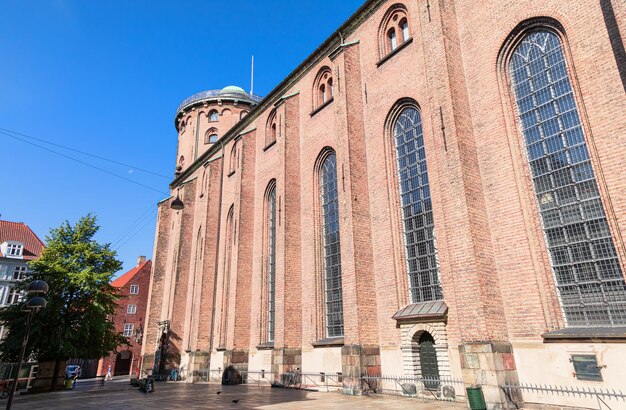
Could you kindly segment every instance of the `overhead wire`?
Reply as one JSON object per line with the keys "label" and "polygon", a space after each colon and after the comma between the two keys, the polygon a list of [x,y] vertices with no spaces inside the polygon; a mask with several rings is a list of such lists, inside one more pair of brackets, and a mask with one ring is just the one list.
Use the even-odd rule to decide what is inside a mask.
{"label": "overhead wire", "polygon": [[0,133],[9,137],[19,140],[23,142],[53,153],[81,164],[94,169],[98,170],[107,174],[126,181],[131,183],[164,195],[169,195],[167,192],[159,190],[131,179],[83,161],[60,152],[53,150],[49,148],[9,133],[5,132],[0,129]]}
{"label": "overhead wire", "polygon": [[56,143],[15,131],[0,127],[0,130],[6,132],[24,137],[30,139],[61,148],[78,153],[98,159],[112,163],[130,168],[134,170],[157,176],[171,181],[171,177],[135,166],[93,154],[80,150]]}
{"label": "overhead wire", "polygon": [[122,241],[135,230],[136,227],[143,223],[146,218],[150,219],[153,215],[158,209],[155,204],[151,204],[150,207],[137,218],[123,231],[116,237],[114,242],[112,242],[111,247],[113,247]]}
{"label": "overhead wire", "polygon": [[[146,227],[148,223],[153,222],[153,216],[154,212],[151,212],[149,217],[138,227],[133,234],[129,236],[116,247],[112,248],[116,251],[123,247],[127,243]],[[156,212],[156,208],[155,206],[155,210]]]}

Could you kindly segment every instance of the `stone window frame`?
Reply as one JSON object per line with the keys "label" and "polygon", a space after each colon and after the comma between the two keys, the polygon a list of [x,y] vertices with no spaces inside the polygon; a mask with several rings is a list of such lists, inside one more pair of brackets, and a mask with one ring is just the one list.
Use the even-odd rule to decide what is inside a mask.
{"label": "stone window frame", "polygon": [[127,309],[127,314],[136,314],[137,309],[137,305],[135,304],[128,304]]}
{"label": "stone window frame", "polygon": [[334,99],[334,93],[335,89],[333,81],[333,76],[331,68],[325,65],[318,70],[313,83],[312,94],[312,115],[313,115],[323,108],[331,103]]}
{"label": "stone window frame", "polygon": [[[530,209],[524,225],[529,237],[533,237],[532,246],[541,257],[541,262],[533,266],[537,277],[537,282],[549,286],[538,286],[544,310],[549,313],[545,316],[548,329],[569,328],[557,286],[556,276],[543,226],[541,211],[538,203],[521,121],[519,117],[517,101],[510,69],[511,60],[515,51],[528,34],[543,30],[551,32],[559,39],[564,58],[565,66],[585,143],[588,153],[606,219],[622,273],[626,271],[626,250],[623,243],[618,240],[617,221],[601,169],[599,156],[593,140],[593,136],[586,111],[583,97],[576,73],[570,45],[564,26],[554,18],[543,16],[521,21],[509,34],[503,42],[497,58],[497,74],[507,131],[508,144],[512,152],[512,159],[519,179],[517,183],[522,195],[521,199]],[[590,329],[594,327],[574,326],[583,329]],[[595,327],[604,327],[604,325],[596,325]]]}
{"label": "stone window frame", "polygon": [[390,56],[401,49],[412,41],[411,30],[411,26],[407,8],[403,3],[396,3],[389,7],[385,13],[380,25],[378,34],[379,50],[379,56],[382,61],[386,57]]}

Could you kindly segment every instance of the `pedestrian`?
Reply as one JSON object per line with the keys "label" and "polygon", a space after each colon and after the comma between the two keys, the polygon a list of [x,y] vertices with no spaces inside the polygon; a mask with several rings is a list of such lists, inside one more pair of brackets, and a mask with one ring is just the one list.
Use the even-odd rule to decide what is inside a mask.
{"label": "pedestrian", "polygon": [[112,369],[110,363],[108,366],[107,372],[105,378],[107,380],[111,380],[112,378]]}
{"label": "pedestrian", "polygon": [[76,369],[74,374],[72,378],[73,379],[72,384],[72,388],[75,388],[75,385],[78,378],[80,374],[80,369],[79,365]]}

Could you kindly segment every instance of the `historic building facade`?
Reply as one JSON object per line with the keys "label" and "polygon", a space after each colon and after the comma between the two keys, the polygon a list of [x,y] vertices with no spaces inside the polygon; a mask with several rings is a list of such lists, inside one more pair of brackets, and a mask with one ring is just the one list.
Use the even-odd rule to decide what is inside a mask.
{"label": "historic building facade", "polygon": [[119,347],[107,357],[102,358],[98,361],[97,376],[106,376],[110,365],[112,376],[123,375],[140,375],[140,369],[142,344],[149,296],[149,286],[152,266],[152,262],[144,256],[139,256],[135,267],[110,283],[119,293],[118,305],[112,319],[115,325],[115,330],[128,338],[130,343]]}
{"label": "historic building facade", "polygon": [[[30,228],[30,227],[22,222],[13,222],[0,220],[0,308],[16,303],[23,300],[24,295],[15,288],[16,283],[29,278],[31,274],[27,263],[34,260],[40,256],[44,248],[44,244],[34,232]],[[5,336],[4,326],[0,326],[0,339]]]}
{"label": "historic building facade", "polygon": [[[617,388],[626,376],[626,264],[626,181],[624,169],[626,114],[626,57],[622,40],[626,27],[626,4],[616,0],[546,1],[368,1],[263,100],[234,86],[195,95],[181,103],[175,118],[178,140],[176,175],[170,186],[173,198],[160,202],[143,365],[160,373],[173,366],[189,371],[202,368],[272,371],[277,382],[285,371],[341,373],[345,392],[363,392],[362,375],[401,374],[442,379],[451,377],[482,386],[491,409],[506,403],[500,385],[519,382]],[[584,405],[584,398],[547,397],[525,392],[517,401]],[[431,383],[423,388],[440,389],[443,383]]]}

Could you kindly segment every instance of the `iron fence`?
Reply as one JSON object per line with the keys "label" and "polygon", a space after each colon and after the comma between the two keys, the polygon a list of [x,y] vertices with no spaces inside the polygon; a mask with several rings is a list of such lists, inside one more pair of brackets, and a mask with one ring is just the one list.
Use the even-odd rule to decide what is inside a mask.
{"label": "iron fence", "polygon": [[626,394],[621,390],[596,387],[567,386],[532,384],[523,384],[513,385],[506,384],[500,386],[506,396],[507,402],[507,409],[523,409],[521,401],[516,397],[523,397],[522,392],[541,394],[552,395],[558,397],[587,398],[598,404],[598,410],[613,410],[612,406],[617,402],[626,402]]}
{"label": "iron fence", "polygon": [[377,393],[436,400],[441,401],[454,401],[458,400],[459,396],[465,396],[464,388],[465,384],[462,379],[458,379],[442,376],[437,378],[399,375],[386,375],[382,376],[368,376],[362,377],[363,384],[363,388],[371,392]]}

